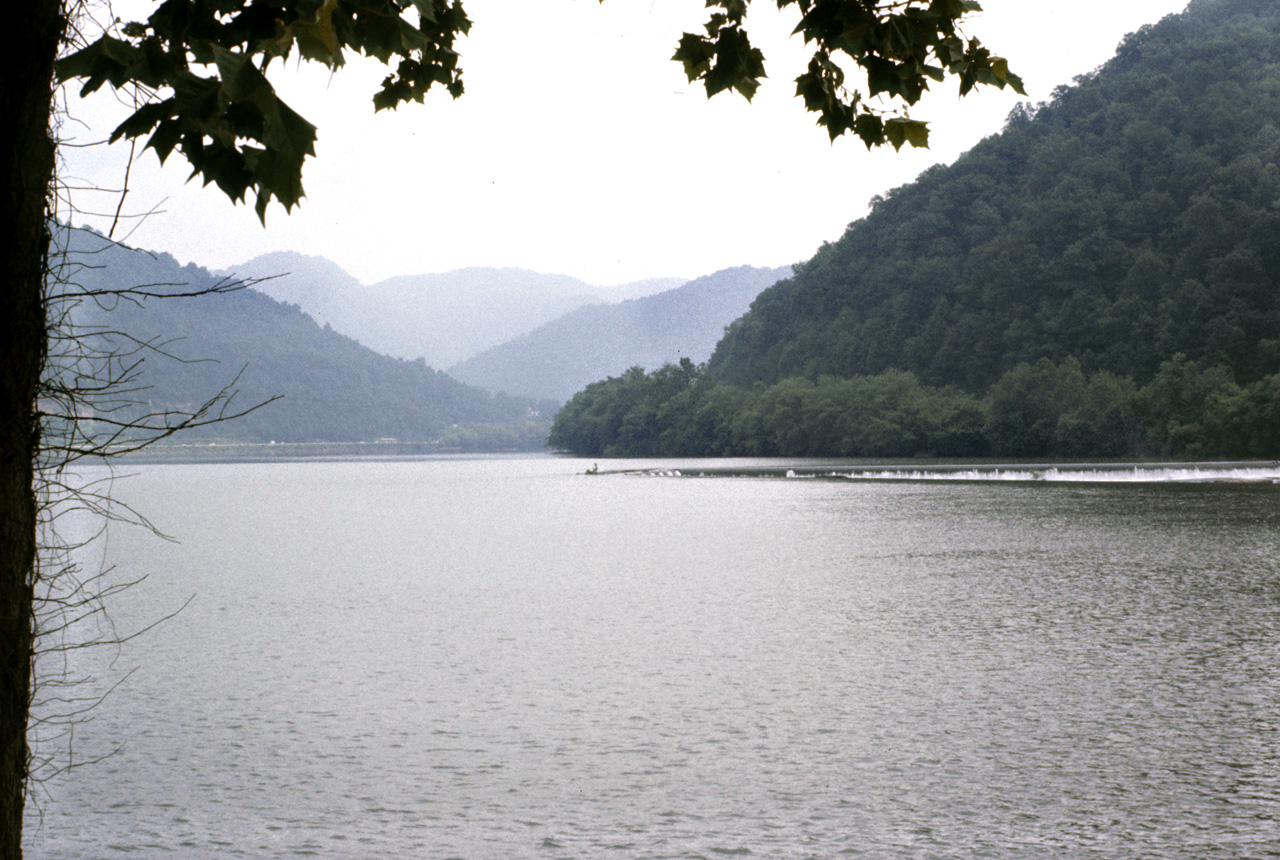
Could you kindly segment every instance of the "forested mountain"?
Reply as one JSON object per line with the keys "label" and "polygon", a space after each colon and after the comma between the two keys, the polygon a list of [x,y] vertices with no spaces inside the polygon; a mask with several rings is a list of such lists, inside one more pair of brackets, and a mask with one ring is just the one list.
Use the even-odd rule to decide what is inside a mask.
{"label": "forested mountain", "polygon": [[409,362],[381,355],[326,326],[322,327],[294,305],[280,303],[253,289],[191,297],[170,295],[206,290],[224,280],[195,265],[180,267],[172,257],[116,246],[90,231],[72,230],[66,275],[81,287],[92,290],[116,290],[142,287],[163,297],[112,300],[107,308],[91,301],[82,302],[73,315],[77,326],[93,346],[120,351],[124,368],[138,361],[136,380],[124,398],[137,402],[124,413],[193,410],[231,383],[238,392],[232,405],[242,409],[280,395],[281,399],[232,422],[211,426],[187,435],[251,441],[364,441],[390,437],[403,441],[436,441],[466,425],[500,444],[542,447],[550,404],[522,398],[496,397],[465,385],[419,361]]}
{"label": "forested mountain", "polygon": [[[562,414],[552,441],[573,450],[684,453],[812,453],[1154,454],[1276,456],[1280,449],[1280,282],[1280,4],[1272,0],[1193,0],[1187,10],[1125,37],[1112,60],[1042,104],[1015,109],[1004,128],[950,165],[936,167],[874,202],[871,213],[754,301],[748,313],[732,324],[702,374],[690,368],[648,378],[634,372],[584,392]],[[946,435],[947,421],[980,427],[980,434]],[[567,442],[590,424],[592,443]],[[881,380],[873,392],[858,380]]]}
{"label": "forested mountain", "polygon": [[279,300],[299,305],[307,314],[379,352],[410,359],[422,358],[433,367],[445,368],[486,349],[519,336],[584,305],[659,292],[682,283],[679,279],[657,279],[612,287],[597,287],[568,276],[543,274],[515,268],[471,268],[436,274],[401,276],[365,286],[329,260],[287,252],[263,255],[220,273],[243,278],[265,279],[256,288]]}
{"label": "forested mountain", "polygon": [[[343,305],[366,287],[335,263],[323,257],[305,255],[289,251],[279,251],[258,256],[231,269],[218,271],[216,275],[237,279],[251,279],[255,281],[253,288],[282,303],[297,305],[321,325],[332,324],[343,317]],[[338,331],[346,333],[339,322]]]}
{"label": "forested mountain", "polygon": [[789,376],[876,374],[891,368],[914,371],[923,381],[981,391],[1018,363],[1075,356],[1086,372],[1104,369],[1145,383],[1176,352],[1204,365],[1225,364],[1243,383],[1280,370],[1280,5],[1274,0],[1195,0],[1186,11],[1128,36],[1111,61],[1038,107],[1015,110],[1002,133],[985,140],[951,166],[934,168],[875,203],[869,216],[851,225],[841,241],[824,246],[793,278],[760,295],[748,314],[733,325],[708,366],[714,378],[731,383],[776,382]]}
{"label": "forested mountain", "polygon": [[651,370],[687,357],[699,363],[708,359],[728,324],[741,315],[760,291],[791,273],[790,267],[771,269],[742,266],[713,273],[659,294],[613,304],[584,306],[509,342],[496,346],[448,369],[450,374],[461,381],[494,391],[565,401],[588,383],[637,365]]}

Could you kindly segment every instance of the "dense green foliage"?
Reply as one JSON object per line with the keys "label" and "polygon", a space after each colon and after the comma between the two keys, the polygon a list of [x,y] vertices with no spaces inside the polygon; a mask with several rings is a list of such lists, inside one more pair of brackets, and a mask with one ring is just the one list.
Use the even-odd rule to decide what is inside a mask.
{"label": "dense green foliage", "polygon": [[982,399],[952,386],[927,387],[910,371],[893,370],[869,377],[794,377],[745,389],[715,382],[704,369],[686,360],[647,374],[639,367],[590,385],[574,396],[557,415],[549,437],[552,447],[586,456],[737,456],[1103,458],[1109,457],[1266,458],[1280,457],[1280,373],[1242,387],[1221,366],[1202,371],[1183,356],[1174,356],[1144,388],[1104,370],[1087,376],[1073,357],[1057,365],[1048,359],[1016,365]]}
{"label": "dense green foliage", "polygon": [[871,214],[755,300],[750,311],[731,325],[705,369],[667,369],[650,378],[636,372],[595,384],[576,396],[556,420],[552,444],[584,454],[672,454],[898,455],[1280,457],[1280,9],[1270,0],[1195,0],[1186,11],[1126,37],[1113,60],[1038,107],[1015,110],[1002,133],[986,140],[949,167],[936,167],[874,203]]}
{"label": "dense green foliage", "polygon": [[[541,447],[553,404],[489,394],[463,384],[419,361],[404,361],[383,356],[313,320],[294,305],[280,303],[252,289],[230,292],[181,297],[165,296],[120,301],[108,309],[86,302],[74,316],[83,331],[96,332],[97,346],[122,354],[124,368],[140,361],[120,399],[136,401],[123,414],[171,410],[192,411],[233,381],[238,393],[231,406],[245,408],[279,396],[277,401],[234,421],[183,433],[247,441],[369,441],[385,437],[406,441],[438,441],[442,447],[475,450]],[[219,280],[197,265],[180,266],[170,257],[115,246],[91,233],[74,231],[74,249],[70,255],[79,285],[89,289],[127,289],[145,285],[154,293],[187,293],[210,289]]]}
{"label": "dense green foliage", "polygon": [[144,137],[163,163],[176,150],[207,183],[216,183],[232,200],[241,201],[252,189],[260,219],[273,196],[290,210],[303,196],[301,173],[304,160],[314,154],[316,128],[282,102],[264,73],[274,59],[287,60],[291,54],[338,69],[349,51],[375,57],[393,69],[373,99],[377,109],[392,108],[411,100],[419,102],[437,82],[456,98],[463,89],[454,41],[471,27],[458,0],[315,0],[193,2],[189,0],[163,0],[144,21],[130,21],[58,61],[57,71],[62,80],[82,79],[84,95],[106,84],[139,92],[139,109],[112,132],[112,139]]}
{"label": "dense green foliage", "polygon": [[[927,146],[928,124],[904,116],[892,115],[864,97],[885,96],[898,99],[907,106],[915,104],[932,81],[943,82],[948,74],[957,77],[961,96],[980,83],[1023,92],[1022,83],[1001,58],[992,55],[977,39],[966,38],[958,28],[965,15],[982,9],[975,0],[776,0],[778,8],[796,7],[802,16],[795,31],[814,52],[805,72],[796,79],[797,94],[833,139],[851,131],[869,147],[885,144]],[[709,96],[732,89],[751,99],[765,74],[763,54],[752,46],[744,25],[750,0],[706,0],[706,7],[713,9],[703,34],[684,33],[673,59],[682,62],[690,81],[702,80]],[[865,94],[853,85],[858,78],[865,79]]]}
{"label": "dense green foliage", "polygon": [[824,246],[793,278],[764,292],[727,334],[708,364],[715,379],[740,385],[801,377],[875,375],[891,369],[909,370],[925,382],[981,393],[1017,364],[1076,357],[1086,374],[1104,370],[1146,385],[1165,362],[1180,352],[1201,369],[1222,365],[1243,385],[1280,370],[1280,5],[1260,0],[1197,0],[1184,12],[1129,36],[1111,61],[1039,107],[1015,110],[1002,133],[985,140],[951,166],[934,168],[875,203],[868,217],[851,225],[841,241]]}

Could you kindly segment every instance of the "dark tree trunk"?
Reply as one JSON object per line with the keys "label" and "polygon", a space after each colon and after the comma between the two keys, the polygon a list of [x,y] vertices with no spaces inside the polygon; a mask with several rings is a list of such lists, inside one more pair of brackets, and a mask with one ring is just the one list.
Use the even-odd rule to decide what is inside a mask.
{"label": "dark tree trunk", "polygon": [[46,206],[54,163],[54,145],[50,137],[53,65],[64,30],[62,0],[24,0],[10,8],[10,39],[0,57],[0,228],[0,860],[21,858],[24,790],[28,766],[27,730],[31,691],[33,633],[32,581],[36,556],[36,501],[33,488],[33,460],[38,439],[35,399],[47,338],[41,292],[48,244]]}

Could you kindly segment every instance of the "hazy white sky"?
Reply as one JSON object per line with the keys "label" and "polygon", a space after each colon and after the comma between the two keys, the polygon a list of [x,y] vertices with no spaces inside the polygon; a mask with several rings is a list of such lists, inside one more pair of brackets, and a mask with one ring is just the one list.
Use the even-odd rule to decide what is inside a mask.
{"label": "hazy white sky", "polygon": [[[134,165],[124,211],[157,213],[122,227],[130,243],[215,269],[276,249],[328,257],[367,284],[395,275],[445,271],[468,266],[512,266],[573,275],[600,286],[657,276],[693,277],[740,264],[773,266],[802,261],[864,214],[871,197],[909,181],[934,162],[948,163],[999,128],[1018,96],[993,91],[957,98],[955,83],[939,84],[910,114],[932,125],[931,149],[869,152],[854,138],[831,143],[792,93],[807,57],[799,40],[786,38],[796,22],[765,0],[753,3],[750,31],[765,54],[768,78],[751,105],[734,93],[708,100],[669,59],[681,32],[699,28],[706,11],[697,0],[466,0],[475,27],[461,46],[466,94],[457,102],[444,95],[375,116],[369,99],[384,73],[376,63],[356,60],[333,78],[322,67],[277,67],[273,79],[286,102],[319,127],[317,153],[303,173],[307,197],[291,215],[273,203],[264,230],[249,205],[232,206],[216,188],[184,183],[188,172],[176,154],[164,169],[148,151]],[[1107,61],[1123,35],[1185,7],[1186,0],[1081,0],[1055,4],[1027,0],[988,0],[965,27],[1022,74],[1032,101],[1046,100],[1054,87]],[[62,176],[69,184],[120,188],[128,145],[65,148]],[[63,135],[82,143],[105,137],[116,124],[109,98],[98,95],[72,106],[79,123],[65,125]],[[74,201],[83,212],[114,213],[116,196],[80,191]],[[152,6],[145,0],[122,0],[114,11],[127,20]],[[72,221],[105,229],[111,218],[76,214]]]}

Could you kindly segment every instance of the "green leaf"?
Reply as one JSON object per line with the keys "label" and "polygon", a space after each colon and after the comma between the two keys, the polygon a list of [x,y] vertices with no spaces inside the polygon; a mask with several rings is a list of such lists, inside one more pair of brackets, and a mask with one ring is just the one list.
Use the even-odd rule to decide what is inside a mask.
{"label": "green leaf", "polygon": [[232,100],[251,100],[263,89],[270,91],[271,85],[252,63],[252,58],[247,54],[233,52],[217,44],[212,44],[212,49],[222,86]]}
{"label": "green leaf", "polygon": [[265,208],[272,196],[279,200],[288,212],[299,203],[304,195],[300,174],[292,160],[270,150],[266,150],[259,153],[253,170],[254,184],[258,190],[255,208],[261,220],[265,221]]}
{"label": "green leaf", "polygon": [[158,124],[155,131],[145,144],[144,148],[150,148],[155,151],[161,164],[163,165],[181,139],[181,129],[179,123],[172,119],[165,119]]}
{"label": "green leaf", "polygon": [[104,36],[95,42],[55,62],[55,72],[60,80],[67,81],[76,78],[86,79],[80,91],[81,96],[95,92],[103,83],[108,82],[117,89],[125,85],[129,78],[128,71],[140,58],[140,52],[133,45],[109,36]]}
{"label": "green leaf", "polygon": [[679,41],[677,50],[671,59],[683,64],[689,83],[697,80],[709,70],[714,53],[713,43],[701,36],[685,32]]}
{"label": "green leaf", "polygon": [[342,48],[334,27],[333,12],[337,4],[337,0],[324,0],[310,17],[301,17],[289,27],[289,33],[294,39],[302,56],[307,59],[325,63],[333,69],[344,64]]}
{"label": "green leaf", "polygon": [[315,126],[293,110],[277,97],[275,98],[274,125],[278,128],[279,144],[276,148],[283,152],[297,154],[298,173],[300,173],[303,156],[315,156],[314,145],[317,130]]}
{"label": "green leaf", "polygon": [[956,20],[968,13],[982,11],[981,5],[975,0],[933,0],[929,7],[931,12],[951,20]]}
{"label": "green leaf", "polygon": [[863,113],[857,117],[853,128],[854,132],[864,143],[868,149],[881,145],[885,142],[885,134],[884,123],[881,118],[873,114]]}
{"label": "green leaf", "polygon": [[[218,145],[209,148],[203,157],[191,158],[194,167],[205,177],[204,184],[214,183],[233,201],[243,201],[247,192],[253,185],[253,175],[246,158],[246,154],[256,155],[253,147],[245,147],[245,154],[235,148]],[[190,157],[198,148],[194,147],[184,148],[184,153]]]}
{"label": "green leaf", "polygon": [[735,89],[750,101],[758,87],[760,78],[764,77],[763,53],[750,45],[746,33],[736,27],[729,27],[721,30],[714,47],[714,61],[703,77],[709,97],[727,89]]}
{"label": "green leaf", "polygon": [[909,143],[916,148],[928,148],[928,128],[925,122],[913,120],[906,118],[892,118],[884,122],[884,130],[885,136],[895,149],[899,150],[904,143]]}
{"label": "green leaf", "polygon": [[159,122],[167,117],[173,103],[172,98],[164,101],[145,104],[126,120],[116,127],[109,138],[109,142],[114,142],[122,137],[138,137],[151,131]]}
{"label": "green leaf", "polygon": [[876,56],[869,56],[860,61],[867,74],[868,88],[870,95],[875,96],[885,92],[891,95],[901,95],[901,79],[894,63],[882,57]]}
{"label": "green leaf", "polygon": [[353,41],[354,46],[366,54],[374,57],[386,64],[390,63],[392,58],[405,49],[405,35],[401,27],[413,30],[395,14],[377,14],[366,11],[358,17],[355,29],[356,37]]}
{"label": "green leaf", "polygon": [[829,100],[828,92],[824,86],[820,75],[811,70],[796,78],[796,95],[804,100],[806,108],[810,111],[817,112],[823,110]]}
{"label": "green leaf", "polygon": [[400,104],[412,99],[412,89],[406,84],[397,80],[392,76],[385,78],[381,89],[373,97],[373,101],[375,112],[396,108]]}
{"label": "green leaf", "polygon": [[434,0],[413,0],[413,4],[422,19],[433,23],[437,21],[435,4]]}

